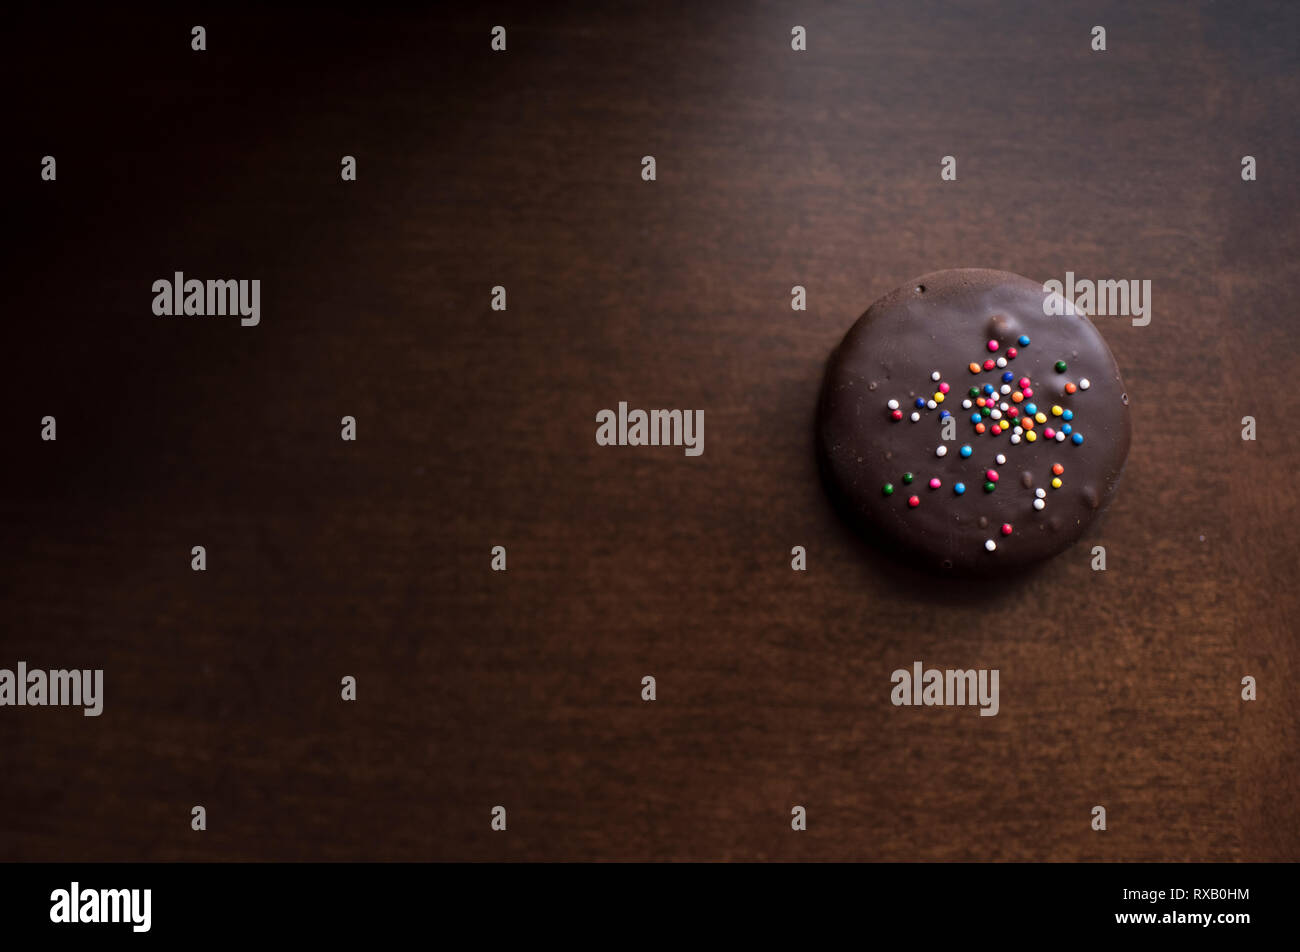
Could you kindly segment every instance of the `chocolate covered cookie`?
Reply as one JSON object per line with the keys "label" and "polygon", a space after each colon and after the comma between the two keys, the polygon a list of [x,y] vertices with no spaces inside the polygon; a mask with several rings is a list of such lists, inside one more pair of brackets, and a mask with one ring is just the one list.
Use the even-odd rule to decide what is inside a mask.
{"label": "chocolate covered cookie", "polygon": [[818,409],[817,442],[824,474],[842,508],[887,549],[939,569],[961,572],[993,571],[1032,564],[1055,555],[1076,541],[1117,488],[1130,443],[1129,399],[1113,357],[1093,323],[1062,300],[1051,310],[1041,284],[1011,273],[977,269],[959,269],[930,273],[880,299],[854,324],[828,361]]}

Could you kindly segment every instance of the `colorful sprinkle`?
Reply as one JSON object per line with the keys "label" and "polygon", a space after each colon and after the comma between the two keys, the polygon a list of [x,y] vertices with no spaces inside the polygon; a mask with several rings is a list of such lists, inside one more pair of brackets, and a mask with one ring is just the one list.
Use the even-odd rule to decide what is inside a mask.
{"label": "colorful sprinkle", "polygon": [[1082,390],[1086,390],[1090,388],[1090,381],[1086,378],[1082,378],[1079,382],[1079,388]]}
{"label": "colorful sprinkle", "polygon": [[973,452],[971,445],[961,445],[959,452],[962,458],[969,458]]}
{"label": "colorful sprinkle", "polygon": [[999,346],[998,341],[990,339],[987,343],[987,348],[990,352],[994,352],[998,350]]}
{"label": "colorful sprinkle", "polygon": [[1051,486],[1055,489],[1059,489],[1062,484],[1062,480],[1058,477],[1054,477],[1051,481]]}
{"label": "colorful sprinkle", "polygon": [[978,374],[980,371],[980,364],[972,362],[968,365],[968,369],[970,373],[974,374]]}
{"label": "colorful sprinkle", "polygon": [[996,470],[991,469],[986,472],[986,477],[989,481],[993,482],[997,482],[999,478],[999,475]]}
{"label": "colorful sprinkle", "polygon": [[1059,360],[1055,363],[1054,368],[1058,373],[1062,373],[1066,372],[1067,368],[1066,362],[1062,360]]}
{"label": "colorful sprinkle", "polygon": [[914,402],[914,406],[919,409],[924,407],[926,402],[923,398],[917,397]]}
{"label": "colorful sprinkle", "polygon": [[937,382],[941,379],[941,375],[940,371],[936,370],[932,372],[931,377],[932,381]]}
{"label": "colorful sprinkle", "polygon": [[919,497],[914,495],[908,498],[908,503],[909,507],[914,508],[918,506],[920,502]]}
{"label": "colorful sprinkle", "polygon": [[1030,345],[1030,338],[1026,335],[1021,335],[1018,340],[1019,346],[1025,347]]}
{"label": "colorful sprinkle", "polygon": [[914,477],[911,472],[905,472],[902,477],[902,482],[905,484],[912,484]]}
{"label": "colorful sprinkle", "polygon": [[950,385],[944,381],[939,384],[939,392],[943,394],[947,394],[950,390]]}
{"label": "colorful sprinkle", "polygon": [[1044,431],[1044,437],[1047,439],[1054,439],[1057,433],[1050,427],[1046,427]]}
{"label": "colorful sprinkle", "polygon": [[1062,464],[1056,462],[1051,468],[1052,473],[1059,476],[1064,472],[1064,468]]}
{"label": "colorful sprinkle", "polygon": [[889,400],[887,405],[889,409],[894,410],[899,409],[899,402],[895,399]]}
{"label": "colorful sprinkle", "polygon": [[996,542],[992,539],[988,539],[985,543],[986,550],[990,552],[995,551],[997,547]]}
{"label": "colorful sprinkle", "polygon": [[1071,410],[1065,409],[1062,414],[1062,417],[1065,421],[1069,421],[1073,419],[1074,414]]}
{"label": "colorful sprinkle", "polygon": [[1006,457],[1002,454],[998,454],[996,457],[996,462],[1000,465],[1004,465],[1006,462]]}
{"label": "colorful sprinkle", "polygon": [[1071,441],[1076,445],[1080,445],[1083,443],[1084,439],[1082,434],[1075,432],[1071,437]]}
{"label": "colorful sprinkle", "polygon": [[941,480],[937,477],[932,477],[929,482],[929,485],[932,490],[937,489],[941,487]]}
{"label": "colorful sprinkle", "polygon": [[894,491],[894,487],[892,483],[885,483],[882,488],[882,493],[884,496],[888,496],[892,495]]}
{"label": "colorful sprinkle", "polygon": [[1033,501],[1033,506],[1035,510],[1042,510],[1045,508],[1045,504],[1044,499],[1038,498]]}
{"label": "colorful sprinkle", "polygon": [[1013,526],[1009,523],[1004,523],[1001,527],[1001,531],[1002,535],[1007,536],[1011,535],[1013,531]]}
{"label": "colorful sprinkle", "polygon": [[920,420],[920,415],[918,411],[913,411],[910,416],[911,421],[915,423]]}
{"label": "colorful sprinkle", "polygon": [[1007,361],[1006,357],[998,357],[995,362],[995,365],[999,368],[1003,368],[1007,365]]}
{"label": "colorful sprinkle", "polygon": [[995,369],[996,364],[993,359],[986,359],[983,364],[983,369],[987,371]]}
{"label": "colorful sprinkle", "polygon": [[1014,359],[1017,355],[1017,351],[1015,347],[1011,347],[1006,350],[1006,355],[1008,359]]}
{"label": "colorful sprinkle", "polygon": [[1067,394],[1072,394],[1076,392],[1077,386],[1072,382],[1070,382],[1065,385],[1064,389]]}
{"label": "colorful sprinkle", "polygon": [[986,493],[990,493],[994,491],[997,485],[992,481],[988,481],[984,483],[984,490]]}
{"label": "colorful sprinkle", "polygon": [[956,495],[962,495],[967,490],[964,483],[959,482],[954,485],[953,490]]}
{"label": "colorful sprinkle", "polygon": [[947,452],[947,445],[940,444],[935,451],[935,455],[938,457],[944,457]]}
{"label": "colorful sprinkle", "polygon": [[896,421],[903,419],[903,412],[897,409],[892,411],[891,416]]}
{"label": "colorful sprinkle", "polygon": [[1061,416],[1064,410],[1058,405],[1053,405],[1051,408],[1052,415],[1057,416]]}

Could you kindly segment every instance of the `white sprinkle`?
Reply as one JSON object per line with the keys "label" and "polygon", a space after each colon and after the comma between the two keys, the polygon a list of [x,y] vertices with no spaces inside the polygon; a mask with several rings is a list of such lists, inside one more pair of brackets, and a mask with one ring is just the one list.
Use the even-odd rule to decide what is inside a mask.
{"label": "white sprinkle", "polygon": [[1045,507],[1045,503],[1043,499],[1039,498],[1033,501],[1033,507],[1037,510],[1043,510]]}
{"label": "white sprinkle", "polygon": [[1089,389],[1091,384],[1088,378],[1082,378],[1079,383],[1079,388],[1084,390]]}
{"label": "white sprinkle", "polygon": [[1013,433],[1018,436],[1023,433],[1023,428],[1019,426],[1015,426],[1013,429]]}
{"label": "white sprinkle", "polygon": [[970,409],[972,406],[972,401],[969,399],[965,399],[962,403],[963,409]]}
{"label": "white sprinkle", "polygon": [[985,543],[986,550],[990,552],[994,551],[997,547],[996,542],[992,539],[988,539]]}
{"label": "white sprinkle", "polygon": [[932,399],[927,401],[926,405],[927,409],[933,410],[937,407],[937,403]]}
{"label": "white sprinkle", "polygon": [[920,418],[920,413],[915,411],[911,413],[910,418],[912,422],[918,422]]}
{"label": "white sprinkle", "polygon": [[1000,389],[1000,392],[1005,395],[1010,393],[1012,388],[1009,384],[1003,384]]}
{"label": "white sprinkle", "polygon": [[1008,411],[1009,406],[1005,401],[1000,404],[1000,409],[1004,412]]}
{"label": "white sprinkle", "polygon": [[1039,487],[1035,491],[1036,496],[1040,499],[1044,498],[1046,494],[1044,488]]}
{"label": "white sprinkle", "polygon": [[995,363],[997,367],[1002,368],[1006,368],[1008,360],[1004,357],[998,357]]}
{"label": "white sprinkle", "polygon": [[1021,443],[1021,438],[1019,434],[1013,433],[1010,438],[1010,441],[1013,445]]}
{"label": "white sprinkle", "polygon": [[936,370],[932,372],[931,377],[932,381],[940,381],[941,377],[940,371]]}
{"label": "white sprinkle", "polygon": [[996,462],[1000,465],[1005,465],[1006,461],[1006,457],[1002,454],[998,454],[996,457]]}
{"label": "white sprinkle", "polygon": [[1058,442],[1063,442],[1067,435],[1060,431],[1057,431],[1055,435],[1055,440]]}
{"label": "white sprinkle", "polygon": [[947,452],[947,446],[941,444],[936,448],[935,453],[936,456],[941,457],[945,456]]}
{"label": "white sprinkle", "polygon": [[990,413],[990,417],[995,420],[1001,419],[1001,411],[995,408]]}
{"label": "white sprinkle", "polygon": [[887,405],[890,410],[895,410],[899,408],[899,402],[895,399],[889,400]]}

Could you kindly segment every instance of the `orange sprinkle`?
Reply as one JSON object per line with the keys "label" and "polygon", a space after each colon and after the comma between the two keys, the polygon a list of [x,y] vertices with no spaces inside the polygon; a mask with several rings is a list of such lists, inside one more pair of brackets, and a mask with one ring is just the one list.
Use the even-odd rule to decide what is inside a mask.
{"label": "orange sprinkle", "polygon": [[975,425],[975,431],[980,434],[983,434],[986,430],[985,424],[981,422]]}
{"label": "orange sprinkle", "polygon": [[1072,382],[1066,384],[1064,389],[1066,393],[1071,394],[1075,393],[1078,387]]}
{"label": "orange sprinkle", "polygon": [[978,364],[973,362],[968,365],[969,371],[973,374],[978,374],[982,367]]}
{"label": "orange sprinkle", "polygon": [[1058,463],[1052,465],[1052,470],[1053,474],[1058,476],[1062,474],[1064,470],[1063,466]]}
{"label": "orange sprinkle", "polygon": [[1022,391],[1017,391],[1012,394],[1011,398],[1013,402],[1018,403],[1022,402],[1024,398]]}

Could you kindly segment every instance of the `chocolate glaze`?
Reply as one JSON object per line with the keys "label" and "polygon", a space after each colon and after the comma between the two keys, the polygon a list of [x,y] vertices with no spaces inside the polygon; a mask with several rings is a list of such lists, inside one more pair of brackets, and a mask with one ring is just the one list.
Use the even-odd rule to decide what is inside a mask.
{"label": "chocolate glaze", "polygon": [[[1045,315],[1042,284],[1011,273],[979,269],[956,269],[923,275],[874,303],[854,325],[828,360],[818,411],[816,442],[824,475],[842,510],[885,547],[936,569],[971,574],[1024,566],[1053,556],[1074,543],[1115,492],[1128,452],[1131,432],[1128,397],[1113,357],[1095,326],[1083,314]],[[1001,386],[1006,371],[1014,373],[1013,392],[1022,376],[1030,377],[1033,396],[1018,404],[999,392],[997,399],[1021,410],[1029,402],[1048,415],[1047,423],[1036,425],[1037,441],[1011,444],[1009,431],[993,437],[987,418],[985,434],[977,434],[970,418],[979,408],[962,409],[970,387]],[[1053,404],[1073,412],[1072,430],[1085,438],[1081,445],[1044,438],[1045,428],[1059,429],[1061,418],[1050,415]],[[914,407],[915,398],[931,399],[940,386],[930,376],[936,369],[951,389],[935,410]],[[956,439],[942,441],[940,411],[947,408],[956,420]],[[1004,368],[983,371],[983,361],[1006,356],[1012,346],[1018,353]],[[1064,466],[1060,489],[1051,488],[1053,463]],[[984,492],[986,470],[999,472],[994,492]],[[1063,387],[1087,378],[1091,387],[1068,394]],[[898,400],[904,419],[892,420],[888,400]],[[1038,489],[1045,491],[1045,509],[1032,508]],[[967,485],[963,496],[953,493],[957,481]],[[959,455],[963,444],[973,448],[969,459]],[[928,487],[933,476],[943,481],[938,490]],[[999,531],[1004,522],[1014,527],[1007,537]],[[910,486],[902,482],[905,471],[915,474]],[[881,492],[887,482],[895,486],[892,496]],[[1028,347],[1016,343],[1022,334],[1031,338]],[[990,338],[1000,345],[995,353],[986,348]],[[1068,365],[1064,374],[1054,369],[1061,359]],[[977,375],[968,370],[972,361],[982,365]],[[921,500],[915,509],[907,505],[913,494]],[[942,444],[949,448],[942,458],[934,451]]]}

